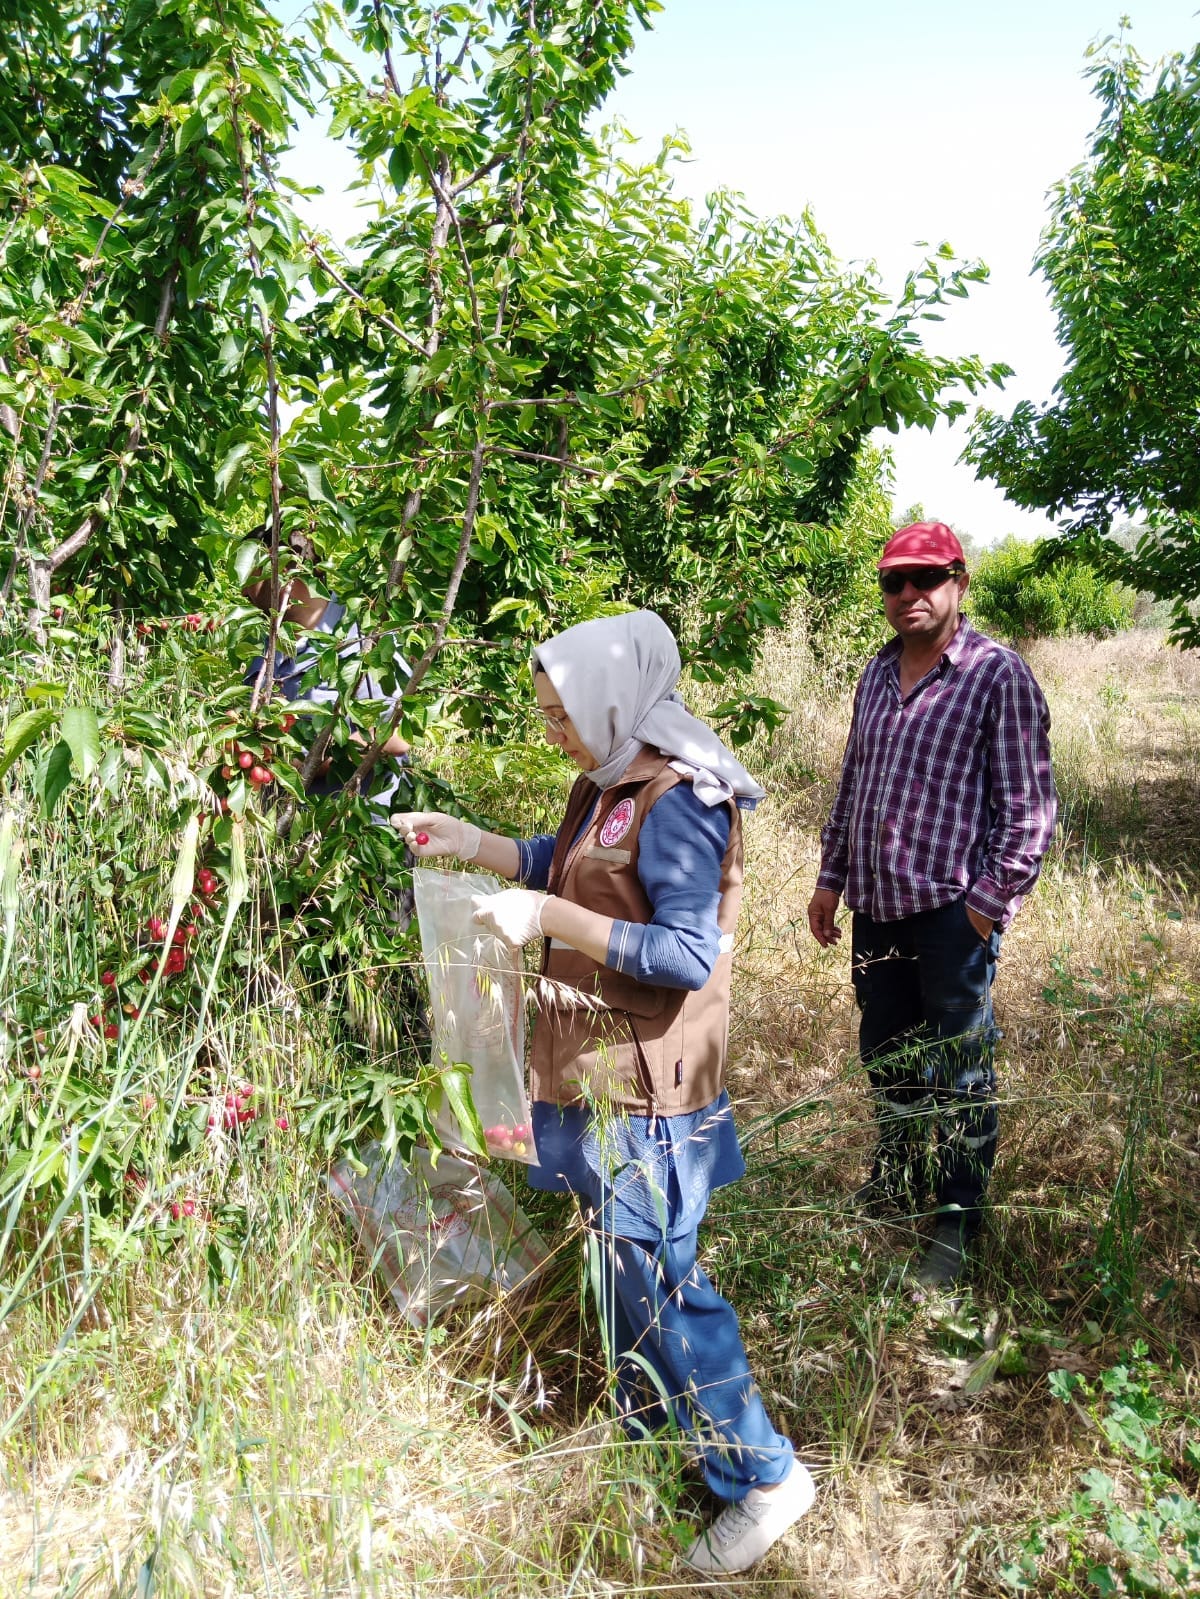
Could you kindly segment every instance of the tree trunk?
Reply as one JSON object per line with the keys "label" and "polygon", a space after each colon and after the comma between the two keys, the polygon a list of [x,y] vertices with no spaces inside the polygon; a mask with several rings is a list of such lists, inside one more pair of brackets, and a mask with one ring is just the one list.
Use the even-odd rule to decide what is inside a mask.
{"label": "tree trunk", "polygon": [[40,556],[28,556],[27,561],[29,600],[29,627],[34,640],[43,647],[47,644],[45,620],[50,608],[51,582],[53,567],[51,559]]}

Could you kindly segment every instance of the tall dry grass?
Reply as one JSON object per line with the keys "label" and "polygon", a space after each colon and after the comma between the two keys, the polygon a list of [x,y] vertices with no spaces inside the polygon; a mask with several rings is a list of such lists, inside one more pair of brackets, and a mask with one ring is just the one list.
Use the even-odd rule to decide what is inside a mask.
{"label": "tall dry grass", "polygon": [[[997,991],[1004,1105],[994,1210],[973,1293],[954,1316],[934,1316],[907,1296],[903,1273],[923,1226],[865,1227],[842,1203],[862,1175],[871,1129],[856,1051],[846,948],[819,951],[804,918],[849,713],[845,663],[818,662],[800,621],[770,647],[759,685],[796,709],[774,742],[749,752],[772,792],[748,827],[749,883],[738,948],[732,1087],[746,1135],[749,1178],[713,1203],[706,1260],[739,1308],[751,1357],[773,1415],[820,1474],[817,1507],[749,1579],[696,1586],[672,1560],[680,1536],[707,1507],[685,1477],[677,1450],[616,1443],[595,1400],[603,1386],[570,1209],[550,1199],[529,1202],[558,1251],[545,1279],[516,1303],[451,1319],[424,1337],[399,1323],[320,1197],[319,1173],[295,1154],[270,1171],[257,1248],[217,1293],[208,1280],[202,1240],[131,1267],[106,1322],[90,1328],[4,1455],[0,1499],[0,1595],[488,1596],[736,1593],[882,1599],[1007,1593],[1000,1570],[1028,1526],[1066,1505],[1081,1471],[1101,1460],[1133,1491],[1096,1430],[1048,1392],[1047,1370],[1100,1371],[1135,1334],[1197,1368],[1195,1049],[1200,1039],[1195,831],[1200,666],[1143,634],[1036,648],[1030,658],[1050,697],[1065,824],[1037,889],[1005,938]],[[0,1369],[12,1393],[28,1380],[39,1356],[29,1324],[0,1333]],[[1117,1201],[1129,1236],[1105,1237]]]}

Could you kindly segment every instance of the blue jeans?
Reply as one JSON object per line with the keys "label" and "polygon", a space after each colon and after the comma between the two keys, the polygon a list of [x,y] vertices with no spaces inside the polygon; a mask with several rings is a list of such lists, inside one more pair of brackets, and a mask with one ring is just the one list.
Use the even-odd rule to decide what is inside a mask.
{"label": "blue jeans", "polygon": [[860,1055],[869,1074],[875,1099],[879,1137],[872,1182],[894,1196],[922,1205],[929,1176],[938,1208],[958,1210],[968,1238],[979,1228],[982,1204],[995,1157],[998,1128],[991,989],[1000,943],[998,931],[982,941],[966,914],[965,897],[944,906],[884,924],[855,911],[852,928],[852,969],[856,998],[861,1009]]}
{"label": "blue jeans", "polygon": [[749,1368],[735,1313],[696,1262],[697,1230],[675,1239],[638,1240],[605,1233],[591,1227],[593,1282],[616,1374],[618,1406],[623,1426],[631,1436],[645,1436],[674,1421],[699,1447],[706,1481],[713,1494],[730,1501],[742,1500],[752,1488],[775,1484],[788,1474],[794,1459],[792,1444],[772,1428]]}

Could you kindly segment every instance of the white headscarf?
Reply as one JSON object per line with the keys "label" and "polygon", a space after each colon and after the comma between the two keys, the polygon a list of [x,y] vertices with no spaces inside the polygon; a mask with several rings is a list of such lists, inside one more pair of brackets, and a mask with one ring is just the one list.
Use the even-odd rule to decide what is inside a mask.
{"label": "white headscarf", "polygon": [[534,670],[544,669],[586,749],[600,764],[586,775],[602,790],[618,782],[642,745],[652,746],[670,758],[674,767],[692,778],[695,795],[710,806],[735,798],[753,806],[765,793],[709,727],[688,712],[674,687],[682,668],[676,642],[668,626],[654,612],[638,611],[583,622],[536,647],[532,656]]}

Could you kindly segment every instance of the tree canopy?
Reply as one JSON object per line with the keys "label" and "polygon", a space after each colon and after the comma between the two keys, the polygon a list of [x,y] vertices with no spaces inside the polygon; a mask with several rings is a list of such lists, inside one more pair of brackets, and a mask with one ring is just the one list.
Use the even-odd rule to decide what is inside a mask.
{"label": "tree canopy", "polygon": [[[692,660],[709,675],[749,666],[762,633],[807,581],[832,581],[830,549],[871,429],[932,426],[1006,369],[926,351],[920,327],[986,273],[943,247],[917,265],[894,303],[869,269],[840,265],[811,218],[759,220],[727,192],[694,209],[672,186],[678,140],[647,161],[620,129],[600,131],[599,113],[655,0],[507,0],[500,4],[365,0],[315,6],[294,38],[259,0],[104,0],[104,4],[6,3],[0,55],[0,182],[7,208],[0,240],[0,437],[6,448],[1,538],[8,553],[7,596],[24,580],[36,626],[56,589],[85,582],[98,598],[137,612],[188,605],[206,573],[230,596],[250,559],[237,530],[263,523],[273,546],[301,531],[371,642],[367,664],[386,678],[401,648],[415,669],[402,686],[411,712],[452,680],[468,713],[493,726],[530,639],[614,603],[654,603],[689,631]],[[315,108],[353,149],[374,204],[350,253],[309,224],[281,164],[299,116]]]}
{"label": "tree canopy", "polygon": [[[1048,282],[1067,362],[1052,404],[1020,403],[1007,418],[986,410],[976,420],[968,456],[1018,504],[1066,516],[1063,535],[1046,546],[1050,555],[1081,554],[1104,574],[1175,603],[1173,630],[1182,642],[1200,644],[1200,627],[1191,606],[1200,595],[1200,137],[1200,49],[1165,60],[1152,73],[1127,43],[1109,41],[1097,49],[1089,71],[1101,110],[1086,160],[1055,188],[1049,223],[1036,261]],[[1145,526],[1132,552],[1109,537],[1114,519],[1137,514]]]}

